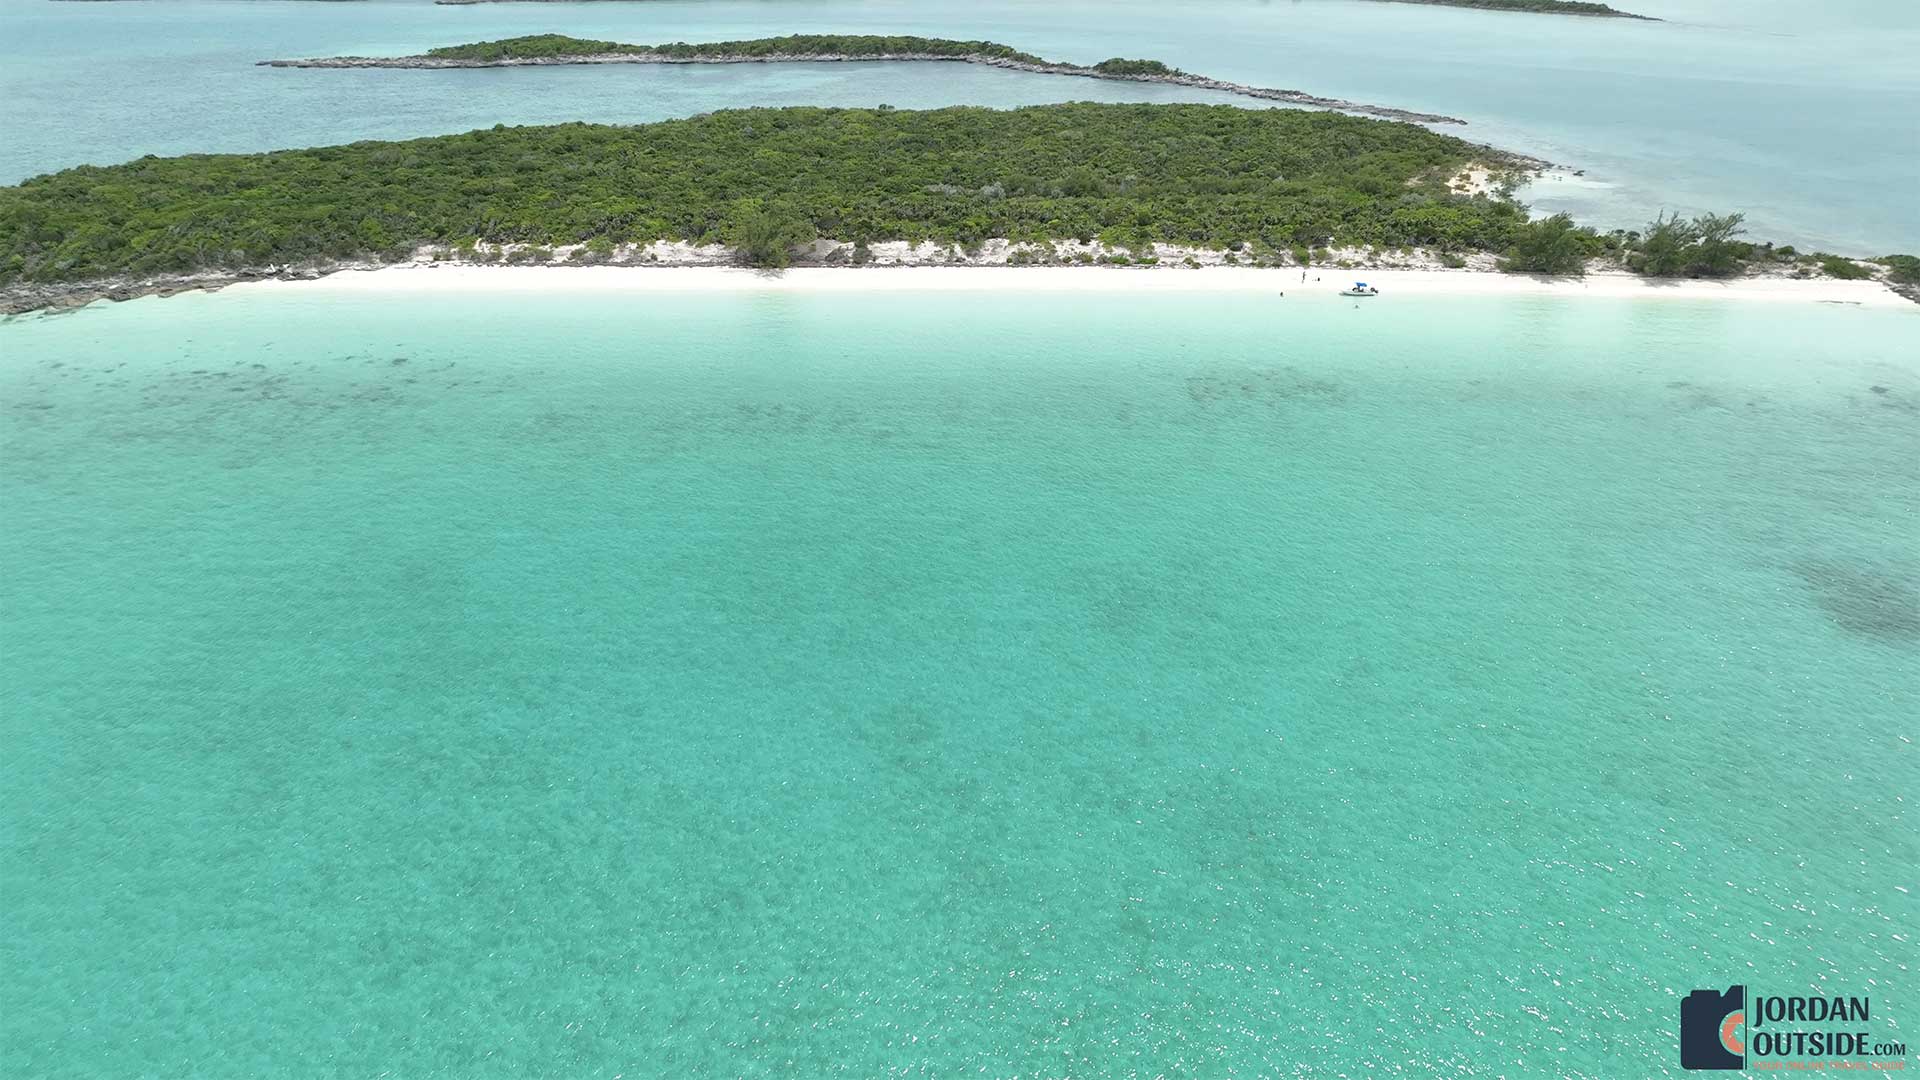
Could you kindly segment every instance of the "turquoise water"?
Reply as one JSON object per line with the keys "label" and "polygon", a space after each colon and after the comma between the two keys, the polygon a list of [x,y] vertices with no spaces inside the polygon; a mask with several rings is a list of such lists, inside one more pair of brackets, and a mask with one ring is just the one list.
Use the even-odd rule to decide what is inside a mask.
{"label": "turquoise water", "polygon": [[380,299],[312,292],[153,299],[0,325],[0,729],[6,917],[0,924],[0,1075],[63,1076],[1645,1076],[1675,1074],[1677,994],[1727,982],[1872,995],[1875,1020],[1913,1028],[1920,616],[1920,320],[1903,310],[1545,299],[1397,299],[1372,306],[1250,296],[735,295]]}
{"label": "turquoise water", "polygon": [[1145,55],[1218,76],[1467,118],[1466,136],[1555,160],[1588,175],[1536,186],[1527,196],[1543,211],[1567,210],[1600,225],[1638,227],[1658,211],[1746,210],[1755,236],[1864,255],[1920,250],[1920,219],[1911,199],[1920,182],[1920,6],[1905,0],[1644,0],[1632,6],[1669,23],[1597,20],[1339,0],[1106,0],[927,2],[900,0],[654,0],[645,3],[432,5],[421,0],[343,4],[201,0],[101,4],[0,0],[0,183],[79,163],[115,163],[147,153],[253,150],[468,130],[497,123],[642,122],[752,104],[1007,106],[1059,100],[1218,100],[1207,95],[940,65],[818,68],[434,72],[273,70],[251,66],[269,56],[400,53],[471,40],[549,31],[638,42],[746,37],[800,31],[884,32],[991,38],[1066,60]]}

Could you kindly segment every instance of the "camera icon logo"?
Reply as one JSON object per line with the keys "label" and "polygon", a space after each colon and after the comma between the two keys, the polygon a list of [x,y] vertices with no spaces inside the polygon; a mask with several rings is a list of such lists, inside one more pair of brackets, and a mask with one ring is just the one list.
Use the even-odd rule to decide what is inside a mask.
{"label": "camera icon logo", "polygon": [[1692,990],[1681,1002],[1680,1032],[1681,1064],[1687,1070],[1740,1070],[1744,1068],[1745,1047],[1743,1026],[1745,986],[1735,985],[1722,992],[1705,989]]}

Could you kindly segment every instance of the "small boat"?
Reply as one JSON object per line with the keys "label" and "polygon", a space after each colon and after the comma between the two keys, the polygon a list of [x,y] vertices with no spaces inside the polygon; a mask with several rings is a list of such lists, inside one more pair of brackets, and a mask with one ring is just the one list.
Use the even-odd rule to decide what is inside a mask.
{"label": "small boat", "polygon": [[1340,296],[1367,297],[1380,295],[1378,289],[1363,282],[1355,282],[1352,287],[1341,291]]}

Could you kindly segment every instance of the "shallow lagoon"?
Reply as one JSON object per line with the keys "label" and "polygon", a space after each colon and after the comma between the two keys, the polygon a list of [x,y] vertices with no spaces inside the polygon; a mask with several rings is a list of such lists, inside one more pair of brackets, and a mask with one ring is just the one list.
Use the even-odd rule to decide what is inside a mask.
{"label": "shallow lagoon", "polygon": [[1332,299],[1242,296],[748,295],[350,299],[315,290],[152,299],[0,325],[0,739],[0,830],[7,876],[0,1073],[41,1076],[886,1074],[1121,1075],[1419,1074],[1620,1076],[1673,1074],[1677,995],[1730,982],[1872,994],[1876,1016],[1920,1016],[1911,970],[1915,694],[1920,694],[1920,322],[1906,310],[1582,300],[1391,298],[1362,310]]}

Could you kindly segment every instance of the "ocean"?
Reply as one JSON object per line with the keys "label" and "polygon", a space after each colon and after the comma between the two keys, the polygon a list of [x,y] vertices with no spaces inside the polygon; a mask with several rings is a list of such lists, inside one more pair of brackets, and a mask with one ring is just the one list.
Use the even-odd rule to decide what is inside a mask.
{"label": "ocean", "polygon": [[544,3],[437,6],[424,0],[318,3],[211,0],[99,3],[0,0],[0,184],[76,164],[113,164],[146,154],[245,151],[457,132],[500,123],[642,122],[748,105],[1010,106],[1066,100],[1247,101],[1214,94],[948,65],[886,65],[458,71],[334,71],[255,68],[258,59],[340,54],[385,55],[520,34],[554,32],[639,43],[753,37],[797,32],[898,33],[998,40],[1051,58],[1090,62],[1116,55],[1154,58],[1211,76],[1461,117],[1470,125],[1445,131],[1547,159],[1585,175],[1558,174],[1522,193],[1541,212],[1567,211],[1599,227],[1637,228],[1661,212],[1745,211],[1752,237],[1865,257],[1920,250],[1920,221],[1911,196],[1920,186],[1920,8],[1907,0],[1622,0],[1617,6],[1670,20],[1660,23],[1492,12],[1357,0],[1064,0],[1042,4],[1016,0],[937,4],[900,0],[652,0],[642,3]]}
{"label": "ocean", "polygon": [[146,299],[0,324],[0,867],[0,1073],[10,1077],[598,1076],[1675,1076],[1678,1000],[1698,986],[1871,996],[1876,1029],[1898,1037],[1920,1018],[1913,963],[1920,615],[1920,326],[1906,309],[1586,299],[1077,294],[344,295],[319,287]]}

